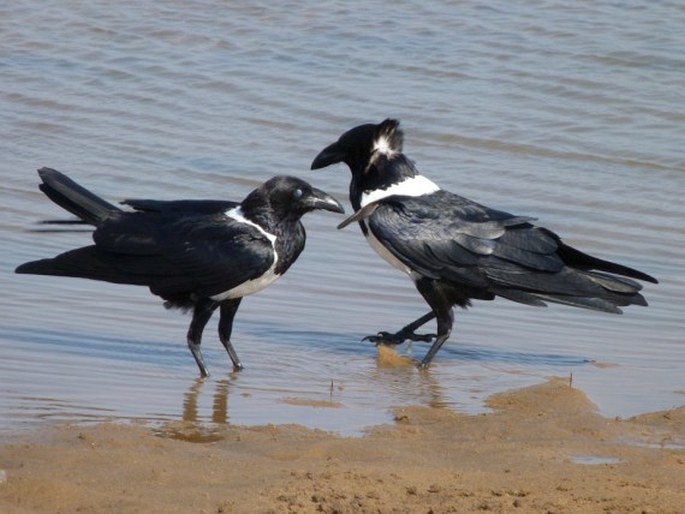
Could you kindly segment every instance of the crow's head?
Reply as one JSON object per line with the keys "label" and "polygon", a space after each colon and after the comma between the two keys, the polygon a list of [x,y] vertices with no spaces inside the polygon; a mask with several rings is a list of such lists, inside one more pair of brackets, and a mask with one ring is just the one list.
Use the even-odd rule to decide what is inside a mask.
{"label": "crow's head", "polygon": [[399,121],[394,119],[387,119],[379,124],[366,124],[358,126],[346,132],[334,143],[326,147],[316,156],[311,165],[311,169],[319,169],[340,162],[346,163],[354,175],[365,171],[376,155],[382,155],[391,156],[401,153],[403,141],[403,133],[399,128]]}
{"label": "crow's head", "polygon": [[247,196],[241,205],[243,211],[258,218],[267,206],[269,212],[278,220],[298,220],[307,212],[320,209],[341,213],[345,213],[342,205],[330,195],[319,189],[313,187],[307,182],[296,177],[284,176],[277,176],[268,180]]}

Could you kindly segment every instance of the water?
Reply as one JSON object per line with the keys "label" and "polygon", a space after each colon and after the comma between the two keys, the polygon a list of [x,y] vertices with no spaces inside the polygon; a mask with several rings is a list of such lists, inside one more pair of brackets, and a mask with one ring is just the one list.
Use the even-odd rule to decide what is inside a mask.
{"label": "water", "polygon": [[[2,180],[0,336],[0,431],[5,435],[50,421],[187,420],[209,427],[224,424],[299,423],[351,435],[392,419],[390,407],[413,404],[443,406],[466,412],[482,412],[484,399],[494,392],[537,383],[549,376],[571,376],[606,415],[626,416],[685,403],[684,257],[685,253],[685,108],[681,99],[685,84],[685,7],[679,2],[594,3],[590,2],[368,2],[361,4],[307,2],[230,5],[213,2],[40,2],[28,0],[0,6],[0,176]],[[447,188],[490,206],[537,218],[583,250],[633,266],[659,277],[661,284],[645,288],[650,308],[631,308],[621,317],[561,307],[535,309],[499,300],[457,314],[455,332],[429,373],[378,367],[374,348],[359,339],[380,330],[395,330],[426,311],[411,283],[377,257],[354,227],[336,232],[340,217],[320,212],[304,218],[309,237],[304,255],[278,284],[243,302],[234,327],[234,342],[247,370],[233,374],[211,321],[202,344],[213,377],[202,383],[184,342],[189,317],[165,310],[145,289],[79,280],[13,275],[15,265],[89,243],[87,233],[39,234],[30,232],[37,220],[64,215],[37,190],[36,167],[54,166],[113,202],[127,197],[240,199],[257,184],[276,174],[297,174],[345,201],[350,173],[342,166],[317,172],[307,170],[314,155],[349,127],[399,116],[406,131],[405,149],[427,176]],[[416,343],[412,355],[421,358],[427,347]]]}

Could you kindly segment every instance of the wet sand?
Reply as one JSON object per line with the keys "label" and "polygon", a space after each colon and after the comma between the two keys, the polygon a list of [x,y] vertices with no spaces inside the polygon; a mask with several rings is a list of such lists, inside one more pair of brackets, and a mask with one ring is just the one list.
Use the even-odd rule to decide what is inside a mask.
{"label": "wet sand", "polygon": [[286,512],[318,513],[417,512],[670,513],[685,512],[685,407],[626,419],[603,418],[584,394],[564,380],[554,378],[547,383],[490,397],[488,414],[465,415],[438,408],[418,407],[396,409],[394,425],[379,427],[360,438],[346,438],[294,425],[247,427],[227,425],[218,432],[190,423],[173,423],[158,427],[103,423],[92,426],[60,426],[23,436],[24,440],[0,447],[0,465],[7,475],[0,487],[0,512],[26,513],[67,512],[167,513]]}

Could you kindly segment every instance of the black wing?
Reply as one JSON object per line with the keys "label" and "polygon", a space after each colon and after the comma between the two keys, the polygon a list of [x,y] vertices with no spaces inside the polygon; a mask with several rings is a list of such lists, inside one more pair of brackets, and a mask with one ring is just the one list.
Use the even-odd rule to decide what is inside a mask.
{"label": "black wing", "polygon": [[[559,270],[564,264],[553,254],[557,247],[557,240],[542,229],[535,228],[529,223],[533,218],[516,216],[505,212],[490,209],[445,191],[440,191],[424,197],[390,197],[378,202],[378,207],[372,211],[368,218],[369,227],[380,242],[407,266],[425,276],[435,279],[462,279],[471,285],[486,285],[483,264],[486,257],[505,258],[538,269]],[[527,237],[520,237],[520,230],[526,231]]]}
{"label": "black wing", "polygon": [[148,286],[154,294],[181,305],[192,303],[194,298],[211,296],[230,290],[246,281],[260,277],[271,267],[274,261],[273,246],[266,236],[253,226],[239,222],[222,214],[209,216],[119,212],[98,227],[93,234],[95,244],[63,253],[54,258],[24,263],[16,272],[25,273],[79,277],[118,283]]}
{"label": "black wing", "polygon": [[[421,197],[390,197],[378,202],[378,207],[370,210],[367,220],[370,229],[378,240],[398,259],[418,274],[432,279],[446,281],[474,292],[491,293],[524,303],[544,306],[543,300],[547,300],[615,312],[621,312],[615,306],[631,303],[643,303],[644,299],[637,293],[641,288],[640,284],[630,279],[609,276],[585,269],[577,269],[568,261],[569,247],[563,244],[558,236],[549,230],[531,224],[532,218],[521,217],[488,208],[446,191],[439,191],[433,194]],[[614,264],[594,258],[595,269],[618,272],[606,267]],[[618,267],[624,271],[640,273],[629,268]]]}
{"label": "black wing", "polygon": [[256,228],[223,215],[203,216],[190,215],[180,216],[132,213],[106,224],[96,230],[93,236],[98,250],[107,252],[112,257],[117,269],[126,274],[141,276],[147,280],[153,292],[164,297],[178,293],[191,292],[203,296],[210,296],[221,293],[260,276],[270,268],[274,261],[273,247],[270,241]]}

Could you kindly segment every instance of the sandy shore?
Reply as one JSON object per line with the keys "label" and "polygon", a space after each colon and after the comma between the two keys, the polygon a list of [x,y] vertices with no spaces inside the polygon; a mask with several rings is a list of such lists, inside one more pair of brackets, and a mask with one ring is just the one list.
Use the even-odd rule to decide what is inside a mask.
{"label": "sandy shore", "polygon": [[167,425],[161,429],[105,423],[93,427],[63,426],[26,436],[28,440],[0,447],[0,465],[7,477],[0,487],[0,513],[204,513],[251,512],[354,513],[417,512],[666,513],[685,512],[685,407],[623,420],[602,418],[584,394],[558,379],[545,384],[492,397],[488,402],[493,412],[472,417],[434,408],[405,408],[395,411],[395,425],[377,428],[363,438],[345,438],[296,426],[239,427],[227,426],[219,432],[207,432],[201,427],[185,424]]}

